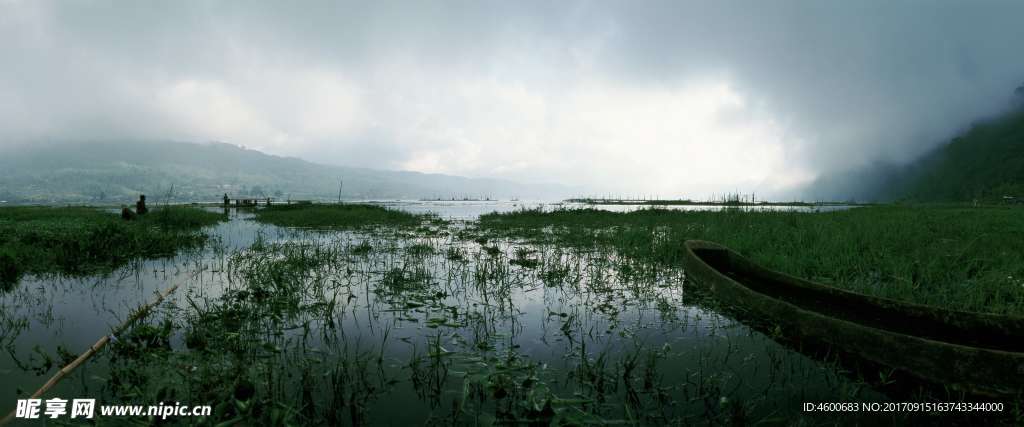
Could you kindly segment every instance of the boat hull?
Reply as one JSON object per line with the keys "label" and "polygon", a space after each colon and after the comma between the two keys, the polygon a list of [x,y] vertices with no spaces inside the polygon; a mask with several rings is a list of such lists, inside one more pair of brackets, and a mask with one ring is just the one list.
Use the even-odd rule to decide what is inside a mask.
{"label": "boat hull", "polygon": [[[931,309],[917,305],[899,303],[846,292],[835,293],[833,288],[797,279],[758,267],[733,251],[711,242],[687,241],[684,264],[687,279],[708,290],[720,301],[759,319],[773,323],[790,339],[808,340],[816,345],[825,344],[833,350],[893,369],[923,382],[944,386],[970,395],[1004,398],[1020,396],[1024,387],[1024,353],[940,341],[941,332],[929,331],[929,338],[887,330],[882,321],[898,322],[903,310],[910,312],[907,322],[949,328],[959,340],[971,324],[998,324],[1001,317]],[[891,318],[861,322],[849,314],[839,317],[829,315],[830,309],[845,313],[848,309],[837,308],[843,297],[854,299],[852,305],[878,316],[887,316]],[[749,282],[758,278],[778,289],[778,293],[766,291],[764,282],[753,286]],[[1018,328],[1019,319],[1004,318],[1009,328]],[[870,304],[875,307],[869,310],[864,304]],[[965,315],[967,320],[957,320]],[[923,323],[922,318],[932,323]]]}

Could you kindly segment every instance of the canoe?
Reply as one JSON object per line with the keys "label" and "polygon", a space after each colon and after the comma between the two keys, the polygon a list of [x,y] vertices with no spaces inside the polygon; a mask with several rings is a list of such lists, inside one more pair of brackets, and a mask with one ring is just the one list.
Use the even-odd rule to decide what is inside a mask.
{"label": "canoe", "polygon": [[865,295],[805,280],[761,267],[728,248],[712,242],[690,240],[685,242],[684,267],[686,279],[707,290],[718,300],[755,318],[772,323],[787,337],[829,347],[831,351],[853,356],[879,366],[886,367],[924,383],[945,387],[967,395],[1000,398],[1020,397],[1024,391],[1024,318],[950,310]]}

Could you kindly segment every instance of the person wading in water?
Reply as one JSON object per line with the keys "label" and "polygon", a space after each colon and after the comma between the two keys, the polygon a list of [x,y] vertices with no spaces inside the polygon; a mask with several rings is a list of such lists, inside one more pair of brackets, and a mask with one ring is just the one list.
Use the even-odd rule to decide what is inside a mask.
{"label": "person wading in water", "polygon": [[135,213],[139,215],[146,214],[148,211],[145,200],[146,200],[146,195],[140,195],[140,197],[136,204],[136,209]]}

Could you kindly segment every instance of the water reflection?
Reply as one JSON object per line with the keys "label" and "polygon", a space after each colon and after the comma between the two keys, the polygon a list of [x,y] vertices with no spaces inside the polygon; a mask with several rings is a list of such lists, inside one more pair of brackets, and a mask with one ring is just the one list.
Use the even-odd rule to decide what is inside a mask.
{"label": "water reflection", "polygon": [[[331,376],[368,380],[350,364],[377,353],[376,375],[373,395],[362,396],[365,421],[391,424],[421,422],[425,417],[450,418],[452,405],[462,405],[456,416],[492,416],[499,410],[485,400],[467,399],[465,393],[486,379],[491,394],[512,393],[496,379],[511,378],[520,389],[528,380],[561,399],[585,401],[583,418],[636,419],[655,424],[723,413],[735,401],[753,417],[769,416],[781,407],[792,413],[811,396],[829,397],[860,392],[831,368],[780,346],[767,337],[713,311],[683,290],[684,271],[636,262],[608,252],[575,250],[513,241],[473,241],[441,226],[416,235],[393,230],[320,232],[283,229],[256,223],[248,212],[231,210],[230,220],[212,228],[213,242],[207,249],[158,260],[139,261],[106,276],[82,278],[27,278],[13,291],[0,296],[0,342],[6,351],[0,357],[0,370],[6,381],[0,395],[4,410],[42,384],[71,355],[82,351],[126,318],[131,310],[152,299],[157,291],[181,284],[149,321],[170,320],[176,327],[170,346],[182,354],[216,340],[240,340],[225,345],[253,358],[251,367],[280,382],[276,391],[285,402],[306,386],[318,389],[319,408],[330,407],[334,385],[305,379],[313,366],[332,366]],[[133,360],[121,359],[112,366],[110,357],[97,357],[49,394],[64,397],[105,397],[111,394],[110,377]],[[470,217],[498,209],[518,210],[524,204],[445,205],[422,203],[395,206],[408,210],[444,208],[447,217]],[[236,310],[237,322],[217,336],[203,336],[202,324],[225,325],[224,307]]]}

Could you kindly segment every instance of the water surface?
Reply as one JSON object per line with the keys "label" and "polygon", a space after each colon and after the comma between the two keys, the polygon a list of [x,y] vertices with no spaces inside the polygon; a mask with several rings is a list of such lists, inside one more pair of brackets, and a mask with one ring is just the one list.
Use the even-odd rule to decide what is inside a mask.
{"label": "water surface", "polygon": [[[384,229],[353,231],[292,230],[256,223],[251,214],[230,209],[230,220],[210,229],[215,241],[206,249],[163,259],[138,261],[109,275],[80,278],[25,278],[15,289],[0,296],[0,370],[6,386],[0,388],[0,409],[6,411],[53,375],[68,355],[80,353],[158,292],[176,284],[182,286],[146,321],[155,325],[165,320],[175,325],[170,347],[179,355],[189,355],[188,336],[219,307],[251,304],[256,293],[292,286],[281,296],[295,301],[257,309],[258,316],[207,339],[245,339],[242,353],[252,359],[250,370],[273,378],[280,399],[286,403],[302,390],[314,390],[314,412],[349,411],[350,419],[382,424],[422,423],[424,419],[484,422],[501,414],[497,396],[507,393],[555,401],[561,414],[577,411],[576,420],[630,420],[646,424],[734,417],[737,411],[752,420],[800,414],[800,402],[844,398],[880,399],[879,395],[838,374],[833,365],[812,360],[716,311],[705,296],[692,295],[683,288],[684,270],[652,266],[604,251],[571,249],[506,240],[492,240],[473,235],[471,221],[483,213],[541,207],[546,209],[567,207],[536,202],[388,202],[388,206],[463,220],[452,225],[431,225],[417,232]],[[48,394],[62,398],[95,397],[103,401],[124,401],[125,396],[109,382],[137,362],[140,372],[163,368],[121,358],[113,366],[107,349]],[[322,378],[361,378],[376,385],[345,391],[363,402],[358,410],[337,406],[338,384]],[[638,207],[615,205],[601,208],[627,211]],[[188,356],[167,361],[200,363]]]}

